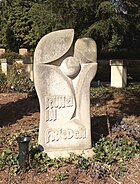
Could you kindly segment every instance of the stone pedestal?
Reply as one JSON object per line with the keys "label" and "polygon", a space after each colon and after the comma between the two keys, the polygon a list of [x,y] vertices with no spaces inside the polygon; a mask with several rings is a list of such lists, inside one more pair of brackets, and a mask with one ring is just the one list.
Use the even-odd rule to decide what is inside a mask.
{"label": "stone pedestal", "polygon": [[28,51],[26,48],[20,48],[19,50],[19,54],[22,55],[26,55]]}
{"label": "stone pedestal", "polygon": [[97,53],[96,44],[94,40],[90,38],[86,38],[78,39],[75,44],[75,46],[73,42],[74,38],[74,29],[67,29],[53,32],[43,37],[39,42],[36,48],[34,58],[34,78],[35,86],[39,100],[40,104],[40,117],[39,138],[39,142],[40,148],[46,152],[51,157],[59,157],[68,156],[71,152],[78,154],[84,153],[87,156],[91,156],[92,149],[91,134],[90,111],[90,83],[96,73],[97,67]]}
{"label": "stone pedestal", "polygon": [[126,87],[127,83],[127,66],[125,61],[123,60],[110,60],[111,72],[111,87],[121,88]]}
{"label": "stone pedestal", "polygon": [[7,67],[8,67],[7,63],[7,59],[0,59],[1,63],[1,69],[4,74],[7,75],[7,69],[8,71]]}
{"label": "stone pedestal", "polygon": [[15,59],[15,62],[18,64],[22,64],[23,66],[23,59]]}
{"label": "stone pedestal", "polygon": [[0,55],[4,54],[5,53],[5,49],[4,48],[0,48]]}

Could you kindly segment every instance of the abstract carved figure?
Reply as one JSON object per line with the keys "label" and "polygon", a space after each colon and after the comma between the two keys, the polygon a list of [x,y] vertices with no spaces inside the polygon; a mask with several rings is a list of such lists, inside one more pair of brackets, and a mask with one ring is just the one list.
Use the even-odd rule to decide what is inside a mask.
{"label": "abstract carved figure", "polygon": [[48,155],[53,157],[58,156],[64,156],[61,154],[72,152],[77,153],[77,152],[91,149],[91,136],[90,113],[90,83],[96,73],[97,69],[97,51],[96,44],[94,40],[90,38],[82,38],[77,40],[75,44],[73,44],[74,36],[74,29],[67,29],[65,30],[61,30],[49,33],[40,40],[36,48],[34,58],[34,78],[35,86],[39,100],[40,106],[40,116],[39,139],[39,144]]}

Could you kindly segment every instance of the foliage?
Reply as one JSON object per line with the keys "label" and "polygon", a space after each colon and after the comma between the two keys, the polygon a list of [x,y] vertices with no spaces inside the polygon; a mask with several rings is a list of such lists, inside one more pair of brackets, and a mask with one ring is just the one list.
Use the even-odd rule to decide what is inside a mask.
{"label": "foliage", "polygon": [[116,51],[119,46],[120,46],[122,41],[121,42],[121,37],[116,34],[111,36],[113,37],[112,38],[108,45],[109,51]]}
{"label": "foliage", "polygon": [[134,48],[138,47],[139,43],[138,43],[140,39],[139,30],[140,32],[140,4],[139,0],[123,0],[125,1],[119,0],[119,12],[124,13],[125,13],[125,16],[128,23],[129,23],[128,28],[126,32],[125,43],[124,42],[125,47],[130,48]]}
{"label": "foliage", "polygon": [[79,37],[79,34],[83,28],[87,27],[87,26],[92,17],[93,19],[93,14],[94,12],[92,8],[95,4],[90,0],[79,0],[73,1],[75,0],[65,1],[49,0],[43,3],[37,3],[32,6],[29,12],[29,16],[30,15],[32,20],[33,20],[32,28],[29,34],[30,35],[32,35],[33,40],[30,42],[35,45],[37,41],[38,40],[44,35],[52,31],[58,30],[59,29],[70,28],[74,28],[76,33],[76,37],[78,35]]}
{"label": "foliage", "polygon": [[15,52],[9,51],[6,52],[0,55],[0,58],[9,59],[13,60],[14,59],[22,59],[22,55],[19,54]]}
{"label": "foliage", "polygon": [[0,41],[1,46],[6,48],[10,50],[16,51],[20,48],[18,47],[27,47],[28,49],[28,45],[30,40],[26,39],[28,38],[28,33],[31,28],[31,21],[29,15],[28,17],[28,12],[31,6],[31,3],[27,1],[21,2],[21,0],[15,0],[10,3],[2,1],[1,4],[1,22],[2,22],[0,30],[1,28],[2,32],[2,37]]}
{"label": "foliage", "polygon": [[122,96],[123,95],[135,95],[133,94],[138,95],[140,94],[140,84],[135,84],[137,85],[129,85],[128,87],[121,89]]}
{"label": "foliage", "polygon": [[96,98],[109,99],[110,97],[110,100],[113,96],[113,88],[101,86],[95,88],[91,88],[90,93],[91,91],[90,96],[91,94],[91,98]]}
{"label": "foliage", "polygon": [[134,95],[139,95],[140,93],[140,84],[136,84],[134,85],[130,85],[124,88],[118,88],[108,87],[102,86],[91,88],[90,91],[91,98],[95,98],[93,99],[97,98],[106,99],[111,99],[116,95],[122,96],[125,95],[131,95],[129,96],[136,94]]}
{"label": "foliage", "polygon": [[102,162],[108,164],[117,163],[117,162],[121,163],[121,162],[129,160],[133,157],[137,155],[139,153],[139,149],[138,146],[139,146],[138,142],[134,141],[130,141],[124,138],[116,138],[114,139],[110,138],[106,138],[102,137],[96,144],[95,142],[94,151],[95,152],[94,159],[95,161]]}
{"label": "foliage", "polygon": [[34,91],[34,87],[33,83],[30,79],[27,72],[26,73],[22,64],[15,63],[13,64],[11,69],[7,75],[7,85],[6,87],[8,91],[25,92],[26,92],[30,93]]}
{"label": "foliage", "polygon": [[100,3],[97,9],[96,16],[97,20],[89,27],[86,34],[89,36],[91,36],[97,40],[98,46],[104,50],[115,51],[119,49],[123,42],[126,34],[126,30],[128,29],[128,25],[127,21],[124,16],[116,12],[115,7],[111,2],[107,1],[104,1]]}
{"label": "foliage", "polygon": [[112,51],[114,50],[110,51],[104,50],[98,52],[98,58],[99,60],[103,60],[118,59],[134,59],[132,60],[138,59],[140,58],[140,54],[139,49],[119,49],[121,50]]}
{"label": "foliage", "polygon": [[131,63],[129,63],[127,67],[128,80],[129,86],[131,81],[132,82],[135,81],[136,82],[140,81],[139,72],[140,74],[140,63],[138,62],[133,63],[135,62]]}
{"label": "foliage", "polygon": [[[28,38],[30,40],[29,45],[34,48],[41,37],[47,33],[53,31],[51,30],[55,29],[55,25],[56,26],[56,28],[60,21],[56,14],[51,11],[53,10],[48,9],[48,5],[47,7],[46,3],[42,3],[38,4],[37,3],[33,5],[29,11],[29,16],[30,16],[32,21],[33,21],[32,25],[32,29],[29,31]],[[35,20],[37,21],[34,21]]]}
{"label": "foliage", "polygon": [[6,80],[7,82],[5,74],[1,72],[3,71],[0,70],[0,92],[3,92],[5,88],[6,84]]}
{"label": "foliage", "polygon": [[89,168],[90,164],[89,160],[84,157],[85,156],[79,155],[78,155],[71,153],[68,159],[63,160],[68,163],[76,165],[76,166],[82,170],[87,170]]}
{"label": "foliage", "polygon": [[51,160],[47,155],[48,154],[44,153],[37,151],[39,152],[36,152],[33,156],[32,154],[33,161],[32,162],[32,166],[36,168],[37,172],[46,172],[47,170],[47,166],[50,164]]}
{"label": "foliage", "polygon": [[67,179],[67,174],[65,172],[61,172],[61,173],[56,174],[54,178],[55,181],[62,181]]}
{"label": "foliage", "polygon": [[[1,152],[0,159],[0,169],[9,169],[10,173],[17,174],[20,170],[18,161],[17,146],[15,143],[16,138],[20,135],[25,135],[30,134],[32,137],[32,141],[29,154],[30,154],[30,169],[35,169],[37,173],[47,172],[51,168],[57,170],[61,167],[68,165],[74,166],[74,168],[79,170],[82,172],[87,172],[92,170],[92,174],[96,177],[100,179],[109,175],[110,174],[116,178],[120,177],[123,173],[127,171],[126,167],[125,162],[138,155],[139,153],[139,143],[133,139],[128,139],[120,137],[113,138],[109,137],[103,137],[98,141],[94,144],[93,153],[93,158],[86,158],[82,155],[76,155],[71,153],[68,158],[62,158],[52,159],[45,153],[40,151],[35,145],[37,140],[34,139],[38,136],[38,127],[32,127],[32,130],[25,132],[22,131],[17,134],[10,135],[6,135],[0,139],[1,142],[4,142]],[[68,179],[68,172],[59,172],[55,174],[54,179],[56,181],[60,181]],[[123,123],[123,129],[125,128]]]}
{"label": "foliage", "polygon": [[0,41],[1,47],[3,47],[16,50],[20,47],[25,47],[29,49],[34,49],[39,39],[46,34],[54,30],[66,28],[76,28],[76,33],[82,29],[83,29],[83,26],[87,26],[88,22],[93,16],[93,12],[94,12],[92,8],[94,4],[91,0],[79,0],[73,1],[75,0],[65,1],[50,0],[44,1],[33,1],[35,0],[21,2],[21,0],[13,0],[11,4],[1,3],[1,7],[2,11],[1,10],[2,18],[1,16],[2,27],[1,25],[2,35],[3,35]]}
{"label": "foliage", "polygon": [[124,47],[129,48],[138,48],[140,38],[139,34],[140,26],[140,21],[139,1],[121,0],[116,1],[104,0],[97,1],[91,0],[68,0],[64,1],[60,0],[32,0],[28,1],[14,0],[10,1],[2,0],[0,3],[0,19],[1,23],[0,28],[1,35],[0,42],[0,47],[2,47],[15,51],[20,47],[25,47],[29,49],[34,49],[37,43],[41,37],[50,32],[55,30],[67,28],[74,28],[76,33],[76,37],[86,36],[90,36],[96,40],[99,50],[107,50],[114,51]]}
{"label": "foliage", "polygon": [[16,174],[19,170],[18,155],[16,152],[14,152],[7,148],[8,149],[6,149],[1,153],[0,158],[0,169],[3,169],[7,167],[10,169],[11,173]]}

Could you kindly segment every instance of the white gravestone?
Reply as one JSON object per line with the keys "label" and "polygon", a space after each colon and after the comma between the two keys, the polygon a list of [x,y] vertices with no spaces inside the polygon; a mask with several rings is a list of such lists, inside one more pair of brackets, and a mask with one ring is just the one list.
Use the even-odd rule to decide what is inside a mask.
{"label": "white gravestone", "polygon": [[36,48],[34,58],[34,78],[35,86],[39,100],[40,106],[40,116],[39,139],[39,144],[46,153],[51,157],[67,156],[71,152],[79,154],[83,152],[88,155],[92,147],[91,138],[90,110],[90,83],[96,73],[97,67],[97,53],[96,44],[94,40],[90,38],[84,38],[78,39],[73,46],[74,34],[74,29],[67,29],[65,30],[61,30],[49,33],[40,40]]}
{"label": "white gravestone", "polygon": [[126,61],[122,60],[110,60],[111,72],[111,87],[121,88],[126,87],[127,83],[127,65]]}

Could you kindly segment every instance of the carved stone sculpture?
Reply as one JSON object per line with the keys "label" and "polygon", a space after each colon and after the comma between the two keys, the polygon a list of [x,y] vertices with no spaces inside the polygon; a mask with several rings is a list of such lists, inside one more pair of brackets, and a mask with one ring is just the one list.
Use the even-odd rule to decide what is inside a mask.
{"label": "carved stone sculpture", "polygon": [[49,156],[53,157],[58,156],[64,156],[71,152],[75,153],[79,153],[83,151],[90,150],[92,146],[91,143],[91,135],[90,112],[90,83],[96,73],[97,67],[97,53],[96,44],[94,40],[90,38],[82,38],[77,40],[75,44],[73,44],[74,36],[74,29],[67,29],[65,30],[61,30],[49,33],[40,40],[36,48],[34,58],[34,78],[35,86],[39,100],[40,106],[40,116],[39,139],[39,144],[45,152],[47,152]]}

